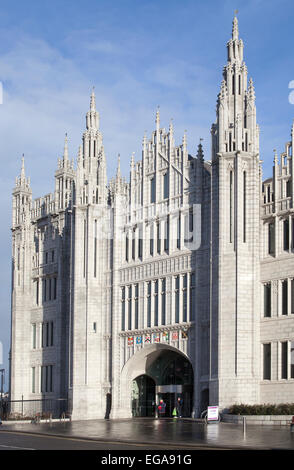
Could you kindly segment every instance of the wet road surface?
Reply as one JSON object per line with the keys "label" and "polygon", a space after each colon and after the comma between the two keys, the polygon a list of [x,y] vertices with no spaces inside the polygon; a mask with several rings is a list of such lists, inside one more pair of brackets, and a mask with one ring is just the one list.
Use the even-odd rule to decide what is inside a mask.
{"label": "wet road surface", "polygon": [[[129,446],[138,448],[137,444],[142,444],[142,448],[154,449],[175,448],[181,449],[199,447],[238,449],[294,450],[294,433],[290,433],[290,426],[267,426],[248,425],[244,434],[242,425],[224,423],[210,424],[206,425],[192,420],[170,419],[159,420],[147,418],[137,418],[121,420],[98,420],[84,421],[32,424],[28,423],[4,424],[0,427],[0,450],[4,448],[1,445],[14,445],[16,437],[15,431],[30,433],[32,438],[39,434],[46,435],[50,448],[57,448],[70,449],[74,438],[76,439],[74,448],[96,445],[95,440],[100,442],[100,449],[106,449],[113,445],[118,449],[125,449]],[[35,448],[29,444],[30,440],[22,433],[22,447]],[[88,442],[83,442],[83,439],[88,439]],[[39,435],[40,442],[44,442]],[[49,441],[55,437],[55,441]],[[58,436],[64,439],[57,439]],[[51,447],[55,445],[60,447]]]}

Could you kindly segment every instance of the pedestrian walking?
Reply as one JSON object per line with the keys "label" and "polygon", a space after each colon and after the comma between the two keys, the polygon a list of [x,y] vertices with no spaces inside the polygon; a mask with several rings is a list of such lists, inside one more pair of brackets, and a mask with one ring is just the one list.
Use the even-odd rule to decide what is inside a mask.
{"label": "pedestrian walking", "polygon": [[165,415],[166,409],[166,405],[162,398],[158,406],[158,416],[160,417],[164,417]]}
{"label": "pedestrian walking", "polygon": [[177,412],[177,416],[181,418],[182,417],[183,401],[181,397],[178,397],[176,405]]}

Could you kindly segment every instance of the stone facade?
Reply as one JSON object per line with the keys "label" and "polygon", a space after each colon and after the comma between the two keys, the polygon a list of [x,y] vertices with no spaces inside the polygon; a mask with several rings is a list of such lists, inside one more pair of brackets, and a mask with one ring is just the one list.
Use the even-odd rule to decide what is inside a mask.
{"label": "stone facade", "polygon": [[259,148],[259,130],[256,120],[255,93],[252,78],[248,82],[246,65],[243,59],[243,42],[239,37],[237,17],[233,21],[232,37],[227,44],[228,57],[217,101],[217,118],[212,127],[212,160],[204,160],[201,140],[196,157],[188,154],[185,134],[180,145],[175,145],[173,123],[167,131],[161,127],[159,109],[156,114],[155,129],[150,138],[144,135],[141,160],[136,162],[131,158],[129,182],[122,178],[119,160],[116,176],[108,182],[106,174],[106,160],[94,91],[91,96],[86,125],[76,163],[69,159],[66,135],[63,157],[58,160],[54,193],[33,201],[29,179],[25,175],[24,162],[13,192],[13,233],[11,372],[10,399],[68,398],[73,419],[104,418],[107,407],[111,418],[132,416],[132,382],[147,372],[154,361],[163,353],[176,354],[191,363],[193,373],[192,414],[197,417],[209,402],[223,409],[234,403],[290,402],[294,387],[294,279],[293,164],[292,155],[294,131],[279,162],[275,153],[273,177],[263,182]]}

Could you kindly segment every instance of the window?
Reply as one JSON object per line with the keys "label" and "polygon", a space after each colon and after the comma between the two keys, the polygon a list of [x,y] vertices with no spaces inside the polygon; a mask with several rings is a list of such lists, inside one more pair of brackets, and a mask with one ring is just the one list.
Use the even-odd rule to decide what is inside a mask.
{"label": "window", "polygon": [[281,378],[283,379],[287,379],[288,377],[288,343],[287,341],[281,343]]}
{"label": "window", "polygon": [[167,171],[163,176],[163,198],[166,199],[169,197],[169,174]]}
{"label": "window", "polygon": [[154,326],[158,326],[158,281],[157,279],[154,283]]}
{"label": "window", "polygon": [[129,237],[127,232],[126,235],[126,249],[125,251],[126,255],[125,259],[128,263],[129,259]]}
{"label": "window", "polygon": [[195,318],[195,303],[194,299],[195,287],[195,273],[192,272],[190,276],[190,321],[193,321]]}
{"label": "window", "polygon": [[287,279],[282,281],[282,315],[288,315],[288,283]]}
{"label": "window", "polygon": [[169,216],[167,216],[165,223],[165,230],[164,247],[164,251],[167,252],[168,252],[169,248]]}
{"label": "window", "polygon": [[289,250],[289,221],[287,218],[283,223],[283,249],[286,250],[284,251]]}
{"label": "window", "polygon": [[36,280],[35,283],[35,297],[36,305],[39,305],[39,280]]}
{"label": "window", "polygon": [[151,325],[151,282],[148,282],[147,285],[147,327],[150,327]]}
{"label": "window", "polygon": [[166,324],[166,278],[162,279],[161,290],[161,324],[164,325]]}
{"label": "window", "polygon": [[263,344],[263,379],[266,380],[270,380],[271,378],[271,345],[270,343],[268,344]]}
{"label": "window", "polygon": [[36,324],[32,324],[32,348],[35,349],[36,349],[36,326],[37,326]]}
{"label": "window", "polygon": [[157,227],[157,253],[160,254],[161,252],[161,240],[160,235],[161,237],[160,230],[160,224],[158,221],[156,225]]}
{"label": "window", "polygon": [[53,346],[54,342],[54,326],[53,321],[49,321],[51,322],[46,322],[42,323],[41,338],[41,344],[42,348],[49,347]]}
{"label": "window", "polygon": [[96,279],[97,271],[97,220],[94,220],[94,276]]}
{"label": "window", "polygon": [[264,317],[271,317],[271,283],[269,283],[264,285]]}
{"label": "window", "polygon": [[156,201],[156,181],[154,176],[150,181],[150,201],[151,203],[155,203]]}
{"label": "window", "polygon": [[41,392],[43,393],[48,392],[52,392],[53,390],[53,367],[52,365],[48,365],[46,366],[41,366]]}
{"label": "window", "polygon": [[141,259],[142,259],[143,251],[143,230],[141,226],[140,225],[139,231],[138,248],[138,258]]}
{"label": "window", "polygon": [[290,372],[291,378],[294,378],[294,341],[291,341],[290,346],[291,347],[290,354]]}
{"label": "window", "polygon": [[131,330],[132,326],[132,286],[129,286],[128,289],[128,330]]}
{"label": "window", "polygon": [[175,281],[175,323],[179,323],[179,285],[180,279],[179,281],[179,276],[176,276]]}
{"label": "window", "polygon": [[121,296],[122,294],[121,309],[121,330],[124,331],[125,329],[125,287],[122,288]]}
{"label": "window", "polygon": [[181,241],[181,214],[179,214],[179,216],[177,220],[177,249],[180,249]]}
{"label": "window", "polygon": [[33,367],[31,368],[32,374],[32,393],[35,393],[36,392],[35,385],[36,373],[35,375],[36,370],[35,367]]}
{"label": "window", "polygon": [[[230,239],[230,243],[232,243],[233,239],[233,173],[234,172],[230,171],[230,200],[229,215],[230,219],[229,223]],[[231,133],[230,134],[231,136]]]}
{"label": "window", "polygon": [[139,319],[139,298],[138,300],[139,294],[139,288],[137,283],[135,286],[135,329],[138,329]]}
{"label": "window", "polygon": [[187,275],[186,273],[183,277],[183,322],[187,322]]}
{"label": "window", "polygon": [[294,279],[292,279],[291,282],[291,314],[294,314]]}
{"label": "window", "polygon": [[154,226],[155,225],[151,224],[150,229],[150,255],[153,256],[154,252]]}
{"label": "window", "polygon": [[275,251],[275,229],[274,222],[272,222],[268,224],[268,254],[273,255],[274,255]]}

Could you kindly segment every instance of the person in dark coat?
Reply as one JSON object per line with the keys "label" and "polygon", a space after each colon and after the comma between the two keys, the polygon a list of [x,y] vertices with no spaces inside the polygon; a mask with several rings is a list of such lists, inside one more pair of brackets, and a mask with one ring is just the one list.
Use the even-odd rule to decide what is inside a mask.
{"label": "person in dark coat", "polygon": [[165,415],[166,409],[166,405],[162,398],[158,406],[158,416],[160,417],[164,417]]}
{"label": "person in dark coat", "polygon": [[177,411],[177,415],[178,417],[182,417],[183,401],[181,397],[178,397],[177,400],[176,407]]}

